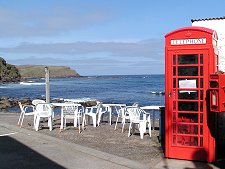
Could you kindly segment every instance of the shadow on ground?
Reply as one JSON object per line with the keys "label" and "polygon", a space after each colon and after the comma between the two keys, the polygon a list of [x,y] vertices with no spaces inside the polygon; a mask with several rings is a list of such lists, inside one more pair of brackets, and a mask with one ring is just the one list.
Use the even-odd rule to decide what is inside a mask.
{"label": "shadow on ground", "polygon": [[33,150],[23,144],[12,138],[7,136],[2,136],[4,137],[0,137],[0,162],[1,160],[0,168],[9,169],[17,168],[26,169],[41,169],[39,168],[46,169],[65,169],[65,168],[45,157]]}

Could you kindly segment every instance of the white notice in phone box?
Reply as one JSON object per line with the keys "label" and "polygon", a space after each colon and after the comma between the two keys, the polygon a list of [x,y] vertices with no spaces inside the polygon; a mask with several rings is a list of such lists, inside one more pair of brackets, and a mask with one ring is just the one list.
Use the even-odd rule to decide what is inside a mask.
{"label": "white notice in phone box", "polygon": [[188,79],[184,80],[179,80],[179,88],[196,88],[196,79],[190,80],[186,80]]}

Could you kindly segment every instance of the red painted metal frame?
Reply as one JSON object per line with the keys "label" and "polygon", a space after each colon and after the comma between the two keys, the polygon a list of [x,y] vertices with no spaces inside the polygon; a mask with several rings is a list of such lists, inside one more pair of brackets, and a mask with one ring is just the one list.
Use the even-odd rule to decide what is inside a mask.
{"label": "red painted metal frame", "polygon": [[[217,37],[216,32],[210,29],[201,27],[185,27],[171,32],[165,35],[165,140],[165,157],[170,158],[213,162],[215,159],[215,146],[214,129],[215,123],[214,118],[214,113],[209,113],[209,99],[207,99],[209,94],[209,75],[216,72],[218,68],[217,65],[216,45],[217,41]],[[201,38],[206,38],[206,42],[198,44],[172,44],[171,40],[195,39],[199,39]],[[197,57],[198,62],[194,64],[187,64],[183,65],[178,63],[178,58],[183,55],[188,56],[193,55]],[[179,82],[181,79],[196,80],[196,88],[179,88]],[[178,75],[178,69],[192,68],[191,67],[195,66],[197,70],[197,75]],[[197,99],[179,98],[182,91],[183,92],[191,93],[194,89]],[[180,110],[183,103],[184,106],[191,105],[195,105],[195,110]],[[204,59],[200,63],[200,58]]]}
{"label": "red painted metal frame", "polygon": [[213,112],[220,113],[224,113],[225,111],[225,74],[211,74],[210,77],[210,111]]}

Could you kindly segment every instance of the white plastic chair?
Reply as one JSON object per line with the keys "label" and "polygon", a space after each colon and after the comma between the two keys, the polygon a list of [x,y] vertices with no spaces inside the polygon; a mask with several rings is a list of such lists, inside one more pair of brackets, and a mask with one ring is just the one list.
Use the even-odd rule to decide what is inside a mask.
{"label": "white plastic chair", "polygon": [[53,106],[51,104],[47,103],[40,103],[36,105],[35,114],[35,130],[38,131],[40,123],[41,118],[47,118],[48,120],[48,126],[51,132],[53,125],[53,116],[52,118],[53,112]]}
{"label": "white plastic chair", "polygon": [[134,133],[135,129],[135,124],[138,124],[138,128],[140,133],[140,138],[143,139],[144,134],[146,131],[146,124],[148,123],[149,134],[151,138],[151,127],[150,114],[148,114],[142,109],[138,107],[128,107],[127,110],[129,113],[129,118],[130,122],[129,129],[128,137],[130,137],[131,133],[131,128],[133,131],[132,133]]}
{"label": "white plastic chair", "polygon": [[82,113],[83,115],[84,110],[83,106],[79,104],[69,103],[66,104],[66,105],[62,107],[61,118],[61,122],[60,131],[66,128],[66,120],[69,119],[73,119],[74,121],[74,127],[77,127],[78,124],[79,134],[80,132],[80,120],[82,117]]}
{"label": "white plastic chair", "polygon": [[[21,112],[20,115],[18,122],[18,127],[19,125],[21,129],[22,125],[25,115],[26,116],[34,116],[34,123],[35,126],[35,118],[34,114],[35,116],[34,107],[35,106],[29,105],[22,105],[21,102],[18,102],[20,109]],[[28,109],[30,109],[32,110],[28,112]]]}
{"label": "white plastic chair", "polygon": [[[96,106],[88,107],[85,108],[85,111],[83,117],[83,118],[82,126],[83,130],[86,123],[86,116],[92,117],[93,127],[96,127],[97,123],[97,116],[98,116],[101,109],[102,104],[99,102],[98,102]],[[100,121],[99,122],[100,124]]]}
{"label": "white plastic chair", "polygon": [[100,108],[99,106],[94,106],[90,107],[86,107],[85,109],[85,112],[83,118],[82,126],[83,130],[86,123],[86,118],[85,120],[86,116],[88,116],[92,117],[93,127],[96,127],[96,122],[97,116],[99,112]]}
{"label": "white plastic chair", "polygon": [[[34,105],[34,111],[36,109],[36,105],[40,103],[46,103],[45,100],[38,99],[34,99],[33,101],[32,99],[32,105]],[[45,121],[45,119],[42,120]],[[54,119],[54,114],[53,117]]]}
{"label": "white plastic chair", "polygon": [[118,106],[115,107],[115,108],[117,112],[117,117],[115,126],[114,130],[116,130],[119,119],[120,117],[122,119],[121,124],[122,122],[122,133],[124,130],[124,126],[127,119],[129,119],[128,112],[126,111],[126,107]]}
{"label": "white plastic chair", "polygon": [[108,112],[108,107],[106,107],[101,104],[99,105],[100,107],[98,114],[98,118],[97,123],[99,127],[100,123],[100,122],[102,118],[103,114],[106,114],[104,113]]}
{"label": "white plastic chair", "polygon": [[138,105],[139,104],[135,103],[131,106],[124,106],[120,108],[122,109],[117,110],[118,112],[118,114],[115,127],[114,130],[116,130],[117,125],[119,118],[123,119],[121,120],[122,126],[122,132],[123,134],[125,124],[128,119],[129,121],[129,111],[128,113],[127,108],[132,107],[138,107]]}

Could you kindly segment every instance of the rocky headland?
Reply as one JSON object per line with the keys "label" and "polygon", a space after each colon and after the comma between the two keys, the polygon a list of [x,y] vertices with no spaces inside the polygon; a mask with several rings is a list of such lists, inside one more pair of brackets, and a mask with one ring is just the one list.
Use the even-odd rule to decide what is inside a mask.
{"label": "rocky headland", "polygon": [[50,78],[55,78],[74,77],[80,77],[80,75],[74,70],[69,67],[63,66],[57,66],[37,65],[16,65],[8,64],[1,56],[0,59],[0,84],[3,83],[10,83],[15,82],[26,81],[26,79],[28,79],[33,78],[31,79],[40,78],[44,78],[45,76],[45,67],[47,66],[49,70],[50,73],[49,74]]}
{"label": "rocky headland", "polygon": [[[44,78],[45,76],[45,69],[46,65],[23,65],[18,66],[9,64],[1,57],[0,58],[0,85],[6,83],[18,83],[22,81],[29,81],[29,79],[37,79]],[[54,78],[75,77],[80,77],[80,76],[76,71],[71,69],[70,67],[62,66],[47,66],[49,70],[49,74],[50,78]],[[9,96],[0,96],[0,110],[6,110],[9,108],[18,107],[18,101],[19,101],[23,104],[31,105],[31,103],[34,98],[18,98],[13,98]],[[59,102],[62,100],[58,99],[55,99],[50,101]],[[35,98],[36,99],[41,99],[45,100],[45,98]]]}
{"label": "rocky headland", "polygon": [[13,65],[6,63],[6,62],[1,56],[0,58],[0,83],[16,82],[19,82],[21,78],[21,76],[18,70],[15,65]]}

